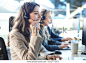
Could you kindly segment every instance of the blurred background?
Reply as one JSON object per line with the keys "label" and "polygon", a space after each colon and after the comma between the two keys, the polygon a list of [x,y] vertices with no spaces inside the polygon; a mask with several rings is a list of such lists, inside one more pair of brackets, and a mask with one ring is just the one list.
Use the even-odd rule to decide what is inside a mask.
{"label": "blurred background", "polygon": [[40,4],[40,10],[44,8],[50,10],[52,13],[52,20],[53,20],[51,24],[49,24],[50,28],[52,29],[54,33],[61,35],[63,35],[60,33],[66,33],[67,35],[67,32],[69,36],[70,33],[69,32],[73,33],[73,34],[76,38],[77,34],[74,34],[75,32],[74,33],[70,31],[75,30],[77,30],[79,34],[78,38],[79,37],[82,37],[82,33],[83,21],[85,17],[86,19],[86,0],[0,0],[0,37],[3,37],[4,38],[6,43],[7,43],[8,39],[9,27],[10,23],[9,25],[9,19],[12,15],[13,16],[17,17],[18,13],[17,15],[19,9],[21,5],[23,5],[24,2],[32,1],[37,3]]}

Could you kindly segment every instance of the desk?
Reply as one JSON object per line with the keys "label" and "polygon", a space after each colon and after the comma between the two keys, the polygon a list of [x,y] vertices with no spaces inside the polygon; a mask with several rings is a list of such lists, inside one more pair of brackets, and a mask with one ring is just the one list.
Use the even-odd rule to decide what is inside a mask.
{"label": "desk", "polygon": [[[55,54],[60,56],[63,57],[68,57],[69,59],[67,60],[74,60],[74,57],[86,57],[86,55],[82,55],[81,52],[77,52],[77,54],[72,54],[71,50],[59,50],[63,53],[61,54]],[[78,48],[78,50],[82,50],[83,52],[82,48],[83,49],[82,47],[81,49],[82,45],[81,41],[79,41]],[[46,60],[46,59],[40,56],[39,57],[38,59],[41,60]]]}
{"label": "desk", "polygon": [[[74,60],[74,57],[86,57],[86,55],[82,55],[81,52],[79,52],[76,54],[72,54],[71,50],[59,50],[63,53],[61,54],[55,54],[60,56],[63,57],[68,57],[69,59],[67,60]],[[38,60],[46,60],[46,59],[40,56],[39,56]]]}
{"label": "desk", "polygon": [[69,60],[74,60],[74,57],[86,57],[86,55],[82,55],[81,52],[77,52],[77,54],[72,54],[71,50],[61,50],[62,54],[61,54],[58,56],[64,57],[65,56],[69,58]]}
{"label": "desk", "polygon": [[[74,57],[86,57],[86,55],[80,54],[85,50],[85,46],[83,44],[82,46],[82,41],[80,39],[78,42],[78,50],[77,54],[74,54],[70,51],[72,50],[59,50],[63,53],[60,55],[58,55],[62,57],[67,56],[68,58],[68,60],[74,60]],[[79,50],[82,50],[80,53]]]}
{"label": "desk", "polygon": [[[81,52],[79,52],[76,54],[72,54],[71,50],[59,50],[63,53],[61,54],[55,54],[61,56],[62,57],[66,56],[69,57],[69,60],[74,60],[74,57],[86,57],[86,55],[82,55]],[[9,49],[11,48],[7,47],[7,49],[9,60],[11,60],[11,58],[10,55],[11,57]],[[82,45],[81,41],[79,41],[79,45],[78,49],[80,50],[84,49],[79,46],[82,46],[81,43]],[[39,55],[38,60],[46,60],[46,58],[40,56]]]}
{"label": "desk", "polygon": [[[59,50],[63,53],[61,54],[55,54],[60,56],[63,57],[68,57],[69,59],[67,60],[74,60],[74,57],[86,57],[86,55],[82,55],[81,52],[79,52],[76,54],[72,54],[71,50]],[[40,56],[39,56],[38,60],[46,60],[46,59]]]}

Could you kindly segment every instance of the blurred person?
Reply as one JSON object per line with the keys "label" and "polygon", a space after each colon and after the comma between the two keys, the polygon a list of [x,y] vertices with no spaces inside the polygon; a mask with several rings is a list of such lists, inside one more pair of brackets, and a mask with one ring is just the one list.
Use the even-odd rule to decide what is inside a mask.
{"label": "blurred person", "polygon": [[55,34],[55,32],[54,34],[48,25],[45,29],[47,31],[48,35],[49,44],[58,44],[55,42],[54,43],[51,41],[55,41],[64,42],[63,44],[62,42],[61,45],[68,45],[70,43],[65,43],[65,40],[66,41],[71,41],[72,39],[68,37],[66,38],[60,37],[60,36]]}
{"label": "blurred person", "polygon": [[51,34],[47,33],[47,31],[45,29],[46,25],[47,27],[50,22],[51,20],[52,22],[51,16],[51,12],[49,10],[43,9],[41,11],[41,17],[42,15],[41,22],[42,22],[44,23],[40,25],[40,31],[39,32],[41,36],[43,39],[43,43],[42,43],[47,50],[52,51],[53,51],[65,48],[65,47],[69,48],[68,47],[67,45],[70,43],[64,43],[57,41],[56,41],[51,38],[49,39],[53,41],[50,41],[54,44],[49,44],[48,38],[50,38],[47,36]]}
{"label": "blurred person", "polygon": [[9,33],[11,31],[14,23],[13,22],[15,18],[15,16],[10,16],[9,19]]}
{"label": "blurred person", "polygon": [[[48,28],[46,30],[48,31],[50,39],[52,39],[56,41],[63,42],[70,40],[72,40],[72,38],[68,37],[67,38],[61,37],[58,35],[52,32],[52,31],[49,26],[45,26]],[[53,23],[52,22],[52,20],[49,20],[49,24]]]}
{"label": "blurred person", "polygon": [[39,12],[40,5],[36,3],[32,2],[27,2],[23,4],[20,8],[18,13],[18,17],[15,19],[14,24],[14,25],[11,32],[10,33],[10,45],[11,59],[14,60],[37,60],[38,58],[39,53],[42,57],[43,57],[49,60],[56,60],[56,58],[59,58],[61,61],[61,57],[60,57],[57,55],[48,55],[51,53],[45,49],[43,45],[41,45],[43,40],[39,34],[40,25],[39,21],[40,23],[41,16]]}
{"label": "blurred person", "polygon": [[10,16],[9,19],[9,28],[8,39],[7,46],[10,46],[9,35],[10,35],[10,31],[11,31],[13,26],[13,22],[15,18],[15,16]]}

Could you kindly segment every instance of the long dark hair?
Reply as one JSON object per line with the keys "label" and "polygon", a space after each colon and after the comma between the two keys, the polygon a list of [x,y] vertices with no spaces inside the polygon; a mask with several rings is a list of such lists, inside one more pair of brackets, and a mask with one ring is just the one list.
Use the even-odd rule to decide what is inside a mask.
{"label": "long dark hair", "polygon": [[[26,12],[29,16],[28,17],[30,16],[30,13],[32,13],[35,7],[38,6],[40,7],[40,5],[34,2],[25,2],[27,3],[23,3],[25,4],[21,6],[19,10],[18,16],[14,22],[15,23],[13,27],[13,29],[18,29],[25,37],[27,41],[30,36],[30,33],[28,29],[30,23],[27,21],[29,20],[24,18],[25,12],[24,10],[26,10]],[[24,9],[23,7],[24,5]],[[30,19],[30,18],[29,17],[29,19]]]}

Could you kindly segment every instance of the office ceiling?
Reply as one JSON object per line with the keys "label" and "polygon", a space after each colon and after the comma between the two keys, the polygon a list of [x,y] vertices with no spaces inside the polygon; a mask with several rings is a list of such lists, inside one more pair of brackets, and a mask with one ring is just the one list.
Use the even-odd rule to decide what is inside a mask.
{"label": "office ceiling", "polygon": [[0,6],[0,13],[16,13],[14,12],[10,11]]}
{"label": "office ceiling", "polygon": [[[8,0],[6,1],[6,0],[2,0],[0,1],[1,5],[0,5],[0,13],[17,13],[19,8],[20,7],[18,3],[20,3],[20,1],[24,1],[24,0]],[[16,7],[16,8],[12,9],[12,6],[11,9],[6,7],[9,6],[8,3],[14,7]],[[12,1],[12,4],[11,3],[10,1]],[[15,2],[15,4],[13,2]],[[11,9],[12,9],[12,10]]]}

